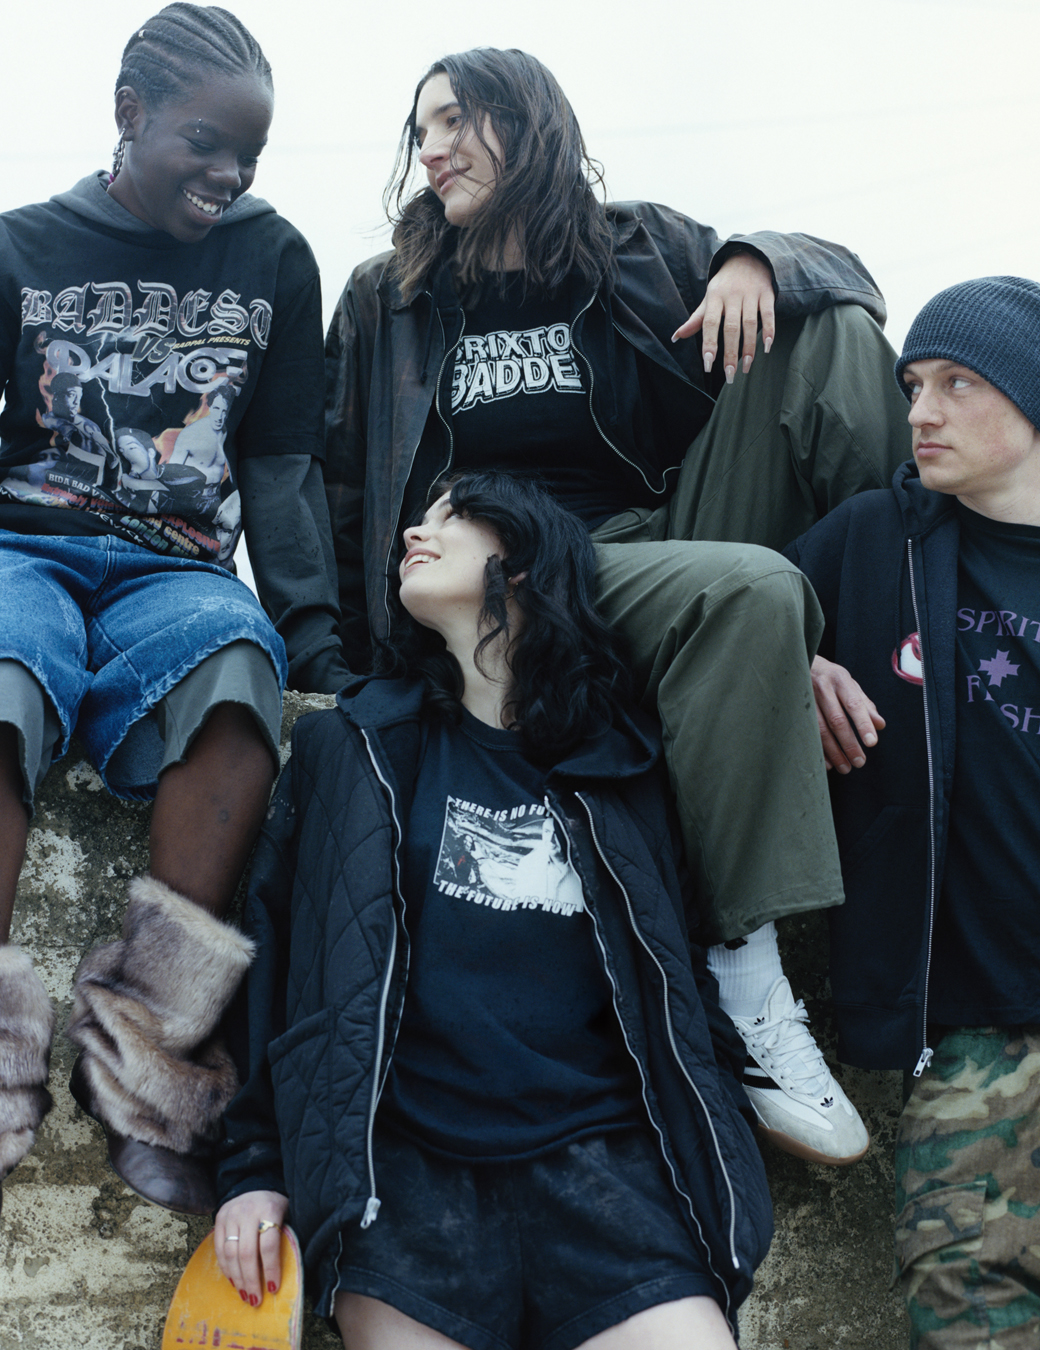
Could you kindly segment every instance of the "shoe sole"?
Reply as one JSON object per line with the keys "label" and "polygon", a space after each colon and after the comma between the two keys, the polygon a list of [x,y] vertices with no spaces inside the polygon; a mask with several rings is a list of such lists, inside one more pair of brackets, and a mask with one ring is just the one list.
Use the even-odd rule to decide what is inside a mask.
{"label": "shoe sole", "polygon": [[217,1262],[213,1233],[208,1234],[191,1258],[180,1279],[166,1319],[161,1350],[184,1350],[188,1347],[249,1347],[253,1350],[301,1350],[303,1301],[300,1252],[295,1234],[287,1227],[282,1229],[281,1254],[282,1283],[276,1294],[265,1293],[261,1304],[255,1308],[244,1302]]}
{"label": "shoe sole", "polygon": [[870,1148],[870,1137],[868,1133],[867,1143],[862,1150],[852,1155],[837,1157],[820,1152],[789,1135],[777,1130],[772,1129],[759,1122],[757,1127],[760,1134],[770,1141],[774,1146],[789,1154],[811,1162],[828,1166],[849,1166],[861,1160]]}

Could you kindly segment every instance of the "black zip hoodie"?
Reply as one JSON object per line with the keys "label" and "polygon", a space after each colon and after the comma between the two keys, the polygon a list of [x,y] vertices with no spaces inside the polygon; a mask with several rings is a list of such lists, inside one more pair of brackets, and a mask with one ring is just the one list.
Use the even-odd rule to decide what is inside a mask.
{"label": "black zip hoodie", "polygon": [[[930,1059],[927,1029],[932,930],[945,856],[955,750],[955,644],[959,526],[954,499],[924,488],[912,460],[899,467],[891,489],[865,492],[843,503],[784,552],[812,581],[827,620],[819,653],[847,668],[882,711],[887,725],[863,767],[845,776],[832,775],[832,798],[846,894],[846,905],[830,911],[832,983],[841,1059],[864,1068],[914,1068]],[[913,635],[918,634],[919,672]]]}

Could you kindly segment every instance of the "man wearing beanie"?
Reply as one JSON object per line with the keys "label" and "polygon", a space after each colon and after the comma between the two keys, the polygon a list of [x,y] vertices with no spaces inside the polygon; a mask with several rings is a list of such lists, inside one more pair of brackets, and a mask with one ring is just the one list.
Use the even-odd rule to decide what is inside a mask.
{"label": "man wearing beanie", "polygon": [[910,404],[914,459],[897,470],[891,490],[868,491],[844,503],[786,550],[818,591],[827,626],[813,673],[825,755],[834,772],[834,807],[846,894],[845,907],[831,911],[831,969],[841,1058],[855,1066],[906,1070],[906,1103],[896,1141],[896,1267],[911,1321],[911,1345],[926,1350],[1019,1350],[1040,1343],[1040,549],[1040,284],[1016,277],[987,277],[952,286],[928,302],[910,329],[895,375]]}

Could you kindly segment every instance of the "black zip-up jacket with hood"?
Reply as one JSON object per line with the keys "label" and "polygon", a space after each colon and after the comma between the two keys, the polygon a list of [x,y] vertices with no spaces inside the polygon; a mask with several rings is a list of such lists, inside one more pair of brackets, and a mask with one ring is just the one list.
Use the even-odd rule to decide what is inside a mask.
{"label": "black zip-up jacket with hood", "polygon": [[[609,204],[606,217],[614,236],[614,283],[575,299],[571,319],[572,343],[588,387],[593,420],[614,454],[640,474],[658,505],[668,500],[687,449],[710,415],[714,401],[706,389],[699,339],[672,344],[669,337],[703,300],[708,281],[733,254],[753,253],[769,265],[773,275],[777,318],[805,316],[845,302],[861,305],[882,325],[886,310],[880,293],[857,256],[842,247],[802,234],[757,233],[720,242],[715,231],[669,208],[645,202]],[[387,266],[393,255],[386,252],[357,267],[343,293],[326,340],[326,482],[338,567],[345,656],[359,669],[371,637],[385,637],[388,625],[387,579],[399,561],[401,531],[437,476],[451,467],[452,453],[448,423],[440,409],[450,408],[451,358],[463,332],[464,314],[446,266],[407,304]]]}
{"label": "black zip-up jacket with hood", "polygon": [[[280,780],[255,857],[245,920],[259,952],[226,1025],[243,1086],[227,1112],[218,1184],[222,1202],[248,1190],[271,1189],[286,1192],[319,1314],[329,1315],[343,1230],[376,1218],[379,1177],[372,1174],[371,1128],[397,1034],[408,975],[407,909],[399,882],[401,832],[418,772],[422,695],[417,682],[359,679],[339,694],[337,708],[302,718],[294,730],[292,757]],[[717,1008],[717,988],[689,935],[693,912],[680,871],[658,743],[644,725],[626,721],[583,744],[549,773],[547,799],[579,872],[626,1045],[637,1062],[646,1108],[685,1214],[716,1280],[718,1298],[731,1323],[772,1237],[771,1206],[762,1163],[750,1126],[750,1109],[739,1082],[745,1051],[731,1024]]]}
{"label": "black zip-up jacket with hood", "polygon": [[[955,642],[959,526],[953,498],[925,489],[911,460],[897,469],[891,489],[864,492],[842,504],[784,551],[812,582],[827,620],[819,654],[846,667],[882,711],[887,724],[864,767],[845,776],[832,775],[832,795],[846,898],[844,905],[831,911],[831,977],[841,1059],[860,1067],[914,1069],[929,1062],[927,1027],[932,925],[943,876],[955,751]],[[919,634],[923,685],[898,676],[902,645]]]}

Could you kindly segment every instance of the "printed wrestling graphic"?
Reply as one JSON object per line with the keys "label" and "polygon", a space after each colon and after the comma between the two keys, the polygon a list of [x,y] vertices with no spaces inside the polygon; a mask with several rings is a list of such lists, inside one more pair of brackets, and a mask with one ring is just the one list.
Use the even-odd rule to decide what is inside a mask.
{"label": "printed wrestling graphic", "polygon": [[543,806],[536,804],[520,805],[508,810],[493,811],[471,802],[449,797],[446,804],[445,823],[433,880],[439,892],[496,910],[539,909],[552,914],[572,915],[585,910],[580,880],[561,848],[552,817]]}
{"label": "printed wrestling graphic", "polygon": [[49,292],[24,290],[22,321],[40,358],[38,421],[40,440],[28,462],[0,465],[0,495],[33,505],[77,509],[104,516],[106,529],[158,552],[229,564],[241,529],[240,499],[232,484],[225,446],[235,400],[249,379],[248,352],[266,347],[270,330],[270,305],[261,299],[242,305],[238,294],[226,290],[213,301],[209,292],[196,290],[179,297],[169,285],[137,281],[137,298],[128,283],[88,283],[51,296]]}
{"label": "printed wrestling graphic", "polygon": [[519,393],[538,394],[549,392],[581,393],[581,380],[572,349],[570,323],[561,322],[520,331],[499,331],[480,336],[464,336],[458,346],[452,389],[452,412],[465,411],[478,403],[491,402],[511,397]]}

